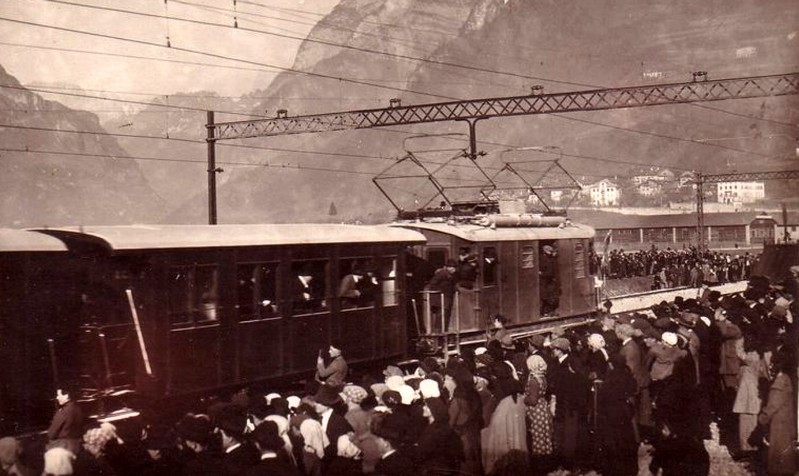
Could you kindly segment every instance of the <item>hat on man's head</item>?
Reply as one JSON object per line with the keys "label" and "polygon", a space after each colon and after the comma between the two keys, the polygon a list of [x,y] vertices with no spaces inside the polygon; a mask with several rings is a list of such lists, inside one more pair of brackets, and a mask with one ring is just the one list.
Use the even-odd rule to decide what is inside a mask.
{"label": "hat on man's head", "polygon": [[535,334],[531,336],[530,336],[528,340],[529,344],[538,349],[542,349],[545,345],[546,339],[543,335],[539,334]]}
{"label": "hat on man's head", "polygon": [[318,404],[330,407],[338,404],[342,402],[342,400],[338,392],[334,388],[327,385],[321,385],[319,389],[316,393],[312,398],[313,401]]}
{"label": "hat on man's head", "polygon": [[699,320],[699,315],[691,312],[683,312],[678,316],[677,321],[679,325],[690,328],[694,328]]}
{"label": "hat on man's head", "polygon": [[181,419],[177,424],[175,428],[179,436],[186,440],[204,444],[209,442],[212,437],[214,428],[209,419],[205,417],[188,414]]}
{"label": "hat on man's head", "polygon": [[569,352],[571,346],[570,342],[567,338],[559,337],[552,340],[550,346],[553,348],[559,349],[565,352]]}
{"label": "hat on man's head", "polygon": [[243,410],[235,406],[229,406],[222,410],[216,419],[216,426],[230,436],[240,439],[243,437],[247,423],[247,417]]}
{"label": "hat on man's head", "polygon": [[611,299],[607,299],[603,302],[602,306],[608,310],[608,311],[613,307],[613,303],[609,300]]}
{"label": "hat on man's head", "polygon": [[275,452],[283,448],[285,444],[279,433],[278,425],[273,421],[267,420],[262,422],[255,428],[251,434],[252,439],[256,442],[261,449]]}

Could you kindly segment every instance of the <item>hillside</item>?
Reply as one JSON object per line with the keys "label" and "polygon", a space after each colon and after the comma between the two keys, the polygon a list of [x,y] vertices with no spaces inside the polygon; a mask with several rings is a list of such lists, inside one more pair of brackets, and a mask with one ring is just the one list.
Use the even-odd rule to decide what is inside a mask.
{"label": "hillside", "polygon": [[[44,100],[38,95],[22,88],[17,80],[0,67],[0,84],[8,86],[0,90],[0,123],[15,126],[0,128],[1,156],[0,188],[3,192],[0,204],[0,226],[19,227],[101,224],[124,224],[159,220],[165,206],[164,201],[154,193],[142,175],[137,162],[128,158],[129,154],[120,147],[115,138],[105,135],[96,115],[69,109],[56,102]],[[79,134],[70,131],[90,132]]]}

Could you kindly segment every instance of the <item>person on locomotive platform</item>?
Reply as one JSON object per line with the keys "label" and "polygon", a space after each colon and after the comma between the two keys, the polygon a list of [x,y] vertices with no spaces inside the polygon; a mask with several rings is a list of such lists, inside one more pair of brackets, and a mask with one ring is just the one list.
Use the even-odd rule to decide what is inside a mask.
{"label": "person on locomotive platform", "polygon": [[559,306],[559,302],[561,291],[558,268],[557,250],[554,245],[543,245],[539,269],[541,284],[541,316],[549,316],[555,314]]}
{"label": "person on locomotive platform", "polygon": [[[443,297],[444,329],[441,330],[445,332],[449,327],[457,281],[457,263],[450,259],[440,268],[436,270],[433,276],[426,286],[426,290],[440,292]],[[431,306],[433,312],[439,312],[439,306]]]}
{"label": "person on locomotive platform", "polygon": [[78,404],[75,400],[76,390],[68,388],[63,389],[59,388],[56,393],[56,399],[59,407],[53,417],[47,433],[48,439],[48,448],[59,447],[64,448],[76,455],[81,446],[83,432],[84,416]]}
{"label": "person on locomotive platform", "polygon": [[348,370],[348,365],[342,354],[342,350],[339,344],[334,343],[329,346],[328,353],[331,360],[327,363],[320,350],[317,360],[317,367],[315,379],[321,383],[337,390],[343,389]]}

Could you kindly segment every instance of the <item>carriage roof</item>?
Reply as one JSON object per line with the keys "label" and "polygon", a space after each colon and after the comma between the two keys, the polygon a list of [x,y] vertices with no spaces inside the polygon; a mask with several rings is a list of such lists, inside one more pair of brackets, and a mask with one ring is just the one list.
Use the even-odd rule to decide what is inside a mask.
{"label": "carriage roof", "polygon": [[73,240],[96,244],[111,250],[173,249],[231,247],[360,243],[421,243],[425,241],[424,236],[417,232],[384,226],[372,226],[333,224],[261,224],[257,225],[147,225],[70,227],[36,230],[68,241]]}
{"label": "carriage roof", "polygon": [[16,229],[0,228],[0,252],[60,252],[67,251],[66,245],[56,238],[31,231]]}
{"label": "carriage roof", "polygon": [[397,223],[392,226],[416,229],[422,231],[430,231],[454,236],[463,240],[472,242],[523,241],[554,240],[565,239],[594,238],[595,234],[594,229],[586,225],[576,224],[570,224],[564,227],[550,226],[498,227],[494,228],[469,223],[423,222],[415,222],[411,223]]}

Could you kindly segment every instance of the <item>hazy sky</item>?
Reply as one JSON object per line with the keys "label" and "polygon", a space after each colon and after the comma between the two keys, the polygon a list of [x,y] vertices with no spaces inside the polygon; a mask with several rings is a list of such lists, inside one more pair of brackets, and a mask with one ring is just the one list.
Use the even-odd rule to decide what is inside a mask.
{"label": "hazy sky", "polygon": [[[98,0],[0,0],[0,64],[25,85],[44,83],[77,86],[85,90],[112,91],[162,95],[188,91],[211,90],[225,96],[238,96],[266,86],[279,70],[266,66],[291,67],[300,41],[286,37],[305,37],[315,23],[340,0],[236,0],[235,9],[233,0]],[[216,23],[223,26],[202,25],[185,21]],[[166,47],[166,36],[170,38],[171,48]],[[239,29],[232,28],[236,16]],[[145,15],[127,13],[122,10],[141,13]],[[49,25],[58,29],[33,25]]]}

